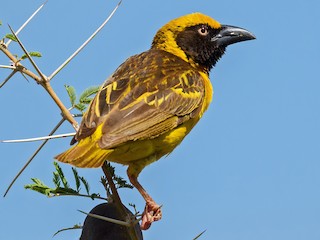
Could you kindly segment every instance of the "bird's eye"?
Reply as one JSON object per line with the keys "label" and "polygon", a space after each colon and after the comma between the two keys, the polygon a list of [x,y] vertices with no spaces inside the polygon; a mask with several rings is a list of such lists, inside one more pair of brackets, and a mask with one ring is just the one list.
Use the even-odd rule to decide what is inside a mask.
{"label": "bird's eye", "polygon": [[208,27],[204,25],[202,26],[198,29],[198,33],[201,35],[206,36],[209,32],[208,31]]}

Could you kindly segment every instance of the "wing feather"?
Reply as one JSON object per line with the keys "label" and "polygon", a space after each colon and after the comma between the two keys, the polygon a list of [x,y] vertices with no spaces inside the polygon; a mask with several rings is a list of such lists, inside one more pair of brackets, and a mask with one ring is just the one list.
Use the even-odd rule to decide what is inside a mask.
{"label": "wing feather", "polygon": [[79,130],[76,136],[76,140],[82,139],[91,135],[98,126],[102,124],[102,134],[98,143],[101,148],[105,149],[112,148],[132,140],[152,139],[164,133],[173,129],[184,122],[197,115],[202,107],[204,96],[204,85],[202,77],[196,69],[190,69],[190,65],[186,62],[168,53],[157,50],[152,50],[130,58],[119,67],[111,78],[106,82],[92,102],[87,112],[84,116]]}

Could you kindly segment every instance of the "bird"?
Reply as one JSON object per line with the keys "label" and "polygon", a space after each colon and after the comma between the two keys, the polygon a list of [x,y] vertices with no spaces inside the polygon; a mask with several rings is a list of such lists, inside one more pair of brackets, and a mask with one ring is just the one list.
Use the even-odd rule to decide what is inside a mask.
{"label": "bird", "polygon": [[162,216],[161,208],[146,191],[138,181],[138,177],[141,171],[148,165],[171,153],[182,141],[191,130],[199,121],[210,104],[213,96],[213,88],[209,78],[209,73],[226,51],[226,47],[235,43],[255,39],[255,35],[243,28],[222,24],[203,13],[195,12],[171,20],[157,31],[154,37],[149,50],[132,56],[125,60],[103,84],[84,114],[79,129],[70,144],[78,143],[55,157],[58,161],[82,168],[95,168],[100,167],[107,161],[128,165],[127,174],[132,185],[140,192],[146,203],[142,216],[141,229],[146,230],[151,226],[152,222],[160,220]]}

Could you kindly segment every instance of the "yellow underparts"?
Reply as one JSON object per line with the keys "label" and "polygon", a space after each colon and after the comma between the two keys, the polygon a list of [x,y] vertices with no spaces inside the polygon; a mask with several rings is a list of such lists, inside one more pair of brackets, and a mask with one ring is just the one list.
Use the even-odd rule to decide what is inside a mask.
{"label": "yellow underparts", "polygon": [[101,149],[99,146],[98,141],[102,134],[100,125],[93,135],[79,141],[78,144],[67,151],[55,157],[60,161],[65,162],[73,165],[77,167],[99,167],[103,165],[104,161],[108,160],[108,161],[120,163],[125,165],[129,165],[128,173],[137,176],[144,167],[166,155],[172,152],[174,148],[178,146],[199,119],[192,119],[172,130],[153,139],[147,139],[143,140],[131,141],[112,149]]}

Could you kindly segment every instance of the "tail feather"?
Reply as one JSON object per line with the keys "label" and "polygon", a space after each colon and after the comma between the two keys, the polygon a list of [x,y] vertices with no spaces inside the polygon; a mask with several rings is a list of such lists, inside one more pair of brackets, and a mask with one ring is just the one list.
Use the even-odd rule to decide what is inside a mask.
{"label": "tail feather", "polygon": [[105,161],[106,161],[108,156],[108,155],[114,150],[110,149],[105,150],[100,148],[97,143],[93,142],[85,141],[80,141],[78,144],[72,147],[66,151],[54,157],[58,160],[58,161],[71,164],[71,165],[82,168],[94,168],[101,167]]}

